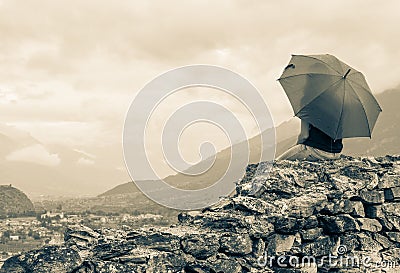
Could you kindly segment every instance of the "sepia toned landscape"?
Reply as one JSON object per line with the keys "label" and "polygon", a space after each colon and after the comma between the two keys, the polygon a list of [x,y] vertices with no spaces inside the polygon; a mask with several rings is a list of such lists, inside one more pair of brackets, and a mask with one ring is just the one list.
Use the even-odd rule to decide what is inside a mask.
{"label": "sepia toned landscape", "polygon": [[[365,272],[392,273],[400,271],[400,67],[399,3],[395,1],[338,1],[322,4],[315,0],[295,1],[131,1],[28,1],[0,0],[0,273],[105,273],[130,272],[242,273],[246,272],[315,273]],[[363,110],[370,137],[344,138],[340,159],[313,162],[305,160],[273,160],[298,143],[301,117],[278,80],[283,70],[296,68],[290,61],[293,55],[332,54],[353,67],[337,76],[344,83],[349,73],[359,73],[366,83],[357,86],[376,100],[378,110],[376,122],[368,117],[368,105],[355,89],[348,91],[346,98],[356,97]],[[140,185],[157,185],[161,181],[180,191],[178,195],[168,197],[177,203],[185,197],[213,187],[226,177],[231,167],[241,177],[227,182],[235,191],[217,197],[219,201],[191,211],[167,205],[152,195],[162,190],[156,186],[150,186],[145,192]],[[199,73],[191,83],[184,77],[163,82],[158,81],[164,74],[194,65],[206,65],[231,72],[254,88],[256,96],[238,82],[216,77],[217,86],[203,83],[211,75]],[[144,99],[138,104],[151,108],[151,113],[137,111],[133,117],[128,114],[138,98]],[[166,86],[181,79],[185,84],[171,91]],[[307,72],[305,82],[327,74]],[[128,159],[128,154],[139,162],[134,167]],[[141,120],[146,122],[143,130],[138,130]],[[149,164],[151,172],[140,172]],[[236,167],[238,161],[245,161],[245,166]],[[342,122],[343,107],[337,111]],[[145,89],[155,82],[157,88]],[[203,200],[214,200],[206,195]]]}

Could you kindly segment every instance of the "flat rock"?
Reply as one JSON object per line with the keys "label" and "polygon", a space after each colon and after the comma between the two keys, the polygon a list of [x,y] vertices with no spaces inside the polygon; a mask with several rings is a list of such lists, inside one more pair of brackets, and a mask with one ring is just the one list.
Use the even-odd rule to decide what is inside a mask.
{"label": "flat rock", "polygon": [[400,203],[384,203],[381,208],[385,215],[400,216]]}
{"label": "flat rock", "polygon": [[358,218],[357,221],[360,227],[360,230],[372,232],[378,232],[382,230],[382,226],[379,221],[375,219],[363,218]]}
{"label": "flat rock", "polygon": [[379,251],[383,249],[383,247],[369,235],[364,233],[360,233],[356,235],[358,240],[360,244],[360,250],[365,251]]}
{"label": "flat rock", "polygon": [[327,203],[322,211],[322,212],[330,215],[345,214],[349,214],[354,217],[365,217],[365,214],[364,207],[361,201],[352,201],[348,199],[343,199],[345,200],[341,200],[333,202]]}
{"label": "flat rock", "polygon": [[276,210],[275,206],[269,203],[262,200],[262,199],[246,196],[239,196],[232,199],[233,205],[236,209],[247,211],[255,213],[264,214],[264,213],[271,214],[276,211]]}
{"label": "flat rock", "polygon": [[384,176],[380,178],[378,184],[378,188],[383,189],[391,188],[400,186],[400,175],[395,175],[385,174]]}
{"label": "flat rock", "polygon": [[158,232],[140,232],[128,234],[127,239],[133,243],[138,246],[144,246],[153,249],[165,251],[169,251],[171,252],[180,249],[180,238],[174,234]]}
{"label": "flat rock", "polygon": [[359,194],[359,198],[360,197],[362,202],[366,204],[383,204],[385,200],[384,193],[383,191],[373,190],[362,189]]}

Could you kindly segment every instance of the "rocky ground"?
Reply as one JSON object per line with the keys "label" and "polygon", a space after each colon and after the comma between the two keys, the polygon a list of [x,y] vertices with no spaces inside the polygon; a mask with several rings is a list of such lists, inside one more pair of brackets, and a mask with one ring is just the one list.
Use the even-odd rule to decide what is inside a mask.
{"label": "rocky ground", "polygon": [[314,163],[310,162],[277,162],[269,173],[267,165],[249,165],[245,177],[237,185],[237,195],[223,199],[217,204],[202,211],[180,213],[179,224],[166,228],[157,227],[142,229],[125,228],[121,230],[106,229],[94,230],[81,226],[67,229],[64,245],[46,247],[18,255],[7,260],[0,271],[1,273],[56,272],[195,272],[388,272],[400,272],[400,156],[389,156],[378,158],[355,158],[345,157],[333,162]]}

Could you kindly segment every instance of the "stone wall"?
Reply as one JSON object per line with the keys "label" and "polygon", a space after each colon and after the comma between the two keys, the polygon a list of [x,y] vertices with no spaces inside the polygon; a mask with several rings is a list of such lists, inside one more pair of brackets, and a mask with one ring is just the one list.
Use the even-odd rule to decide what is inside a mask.
{"label": "stone wall", "polygon": [[155,227],[134,230],[128,227],[120,230],[105,229],[95,230],[80,226],[68,229],[65,235],[65,243],[60,246],[51,246],[25,253],[7,260],[0,272],[191,272],[400,272],[400,157],[389,156],[380,158],[355,158],[345,157],[333,162],[314,163],[310,162],[277,162],[269,173],[266,165],[249,165],[245,177],[237,185],[237,194],[201,211],[180,213],[179,224],[166,228]]}

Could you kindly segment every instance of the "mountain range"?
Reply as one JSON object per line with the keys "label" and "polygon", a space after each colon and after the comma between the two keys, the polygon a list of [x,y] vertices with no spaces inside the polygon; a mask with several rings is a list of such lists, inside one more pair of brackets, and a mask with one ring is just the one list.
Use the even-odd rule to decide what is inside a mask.
{"label": "mountain range", "polygon": [[[119,186],[111,191],[107,191],[113,183],[117,185],[124,181],[129,181],[129,176],[126,170],[120,166],[116,166],[115,162],[123,162],[122,155],[122,146],[119,150],[107,144],[97,149],[96,155],[92,155],[82,149],[74,149],[66,145],[46,144],[42,143],[27,132],[10,125],[0,124],[0,184],[13,184],[31,197],[37,198],[44,195],[59,196],[93,196],[103,192],[107,195],[114,192],[138,192],[134,184],[127,183]],[[376,97],[383,110],[379,117],[371,138],[359,138],[344,140],[344,154],[353,155],[380,156],[387,154],[400,154],[400,113],[397,109],[397,104],[400,100],[400,86],[380,93]],[[172,185],[187,189],[196,189],[204,187],[223,175],[231,156],[231,147],[227,147],[216,154],[216,159],[211,169],[200,176],[191,176],[180,174],[169,176],[165,180]],[[296,137],[299,132],[299,120],[295,117],[277,126],[276,131],[276,155],[280,154],[295,143]],[[248,141],[250,149],[250,162],[257,162],[260,156],[260,136],[255,136]],[[209,163],[210,158],[192,167],[193,169],[200,168]],[[270,129],[261,134],[265,137],[272,133]],[[274,147],[269,146],[264,148],[270,151]],[[31,156],[31,160],[26,160],[27,155]]]}
{"label": "mountain range", "polygon": [[[344,139],[344,145],[343,154],[355,156],[383,156],[389,154],[400,154],[400,111],[398,111],[396,102],[400,102],[400,86],[378,94],[376,97],[380,105],[383,110],[378,119],[371,138],[362,138]],[[209,185],[222,175],[229,163],[230,158],[231,148],[229,147],[215,154],[216,159],[213,167],[203,174],[198,176],[190,176],[183,174],[178,174],[165,178],[164,181],[174,186],[186,189],[198,189]],[[297,118],[292,118],[276,127],[276,154],[277,156],[296,143],[300,122]],[[100,196],[106,196],[138,192],[136,185],[130,182],[119,185],[104,193]],[[260,156],[260,134],[248,140],[250,151],[250,163],[257,163]],[[207,160],[192,167],[201,169],[204,164],[208,164]],[[268,130],[263,133],[263,137],[270,135],[272,131]],[[271,147],[264,147],[264,153],[266,149],[271,149]]]}

